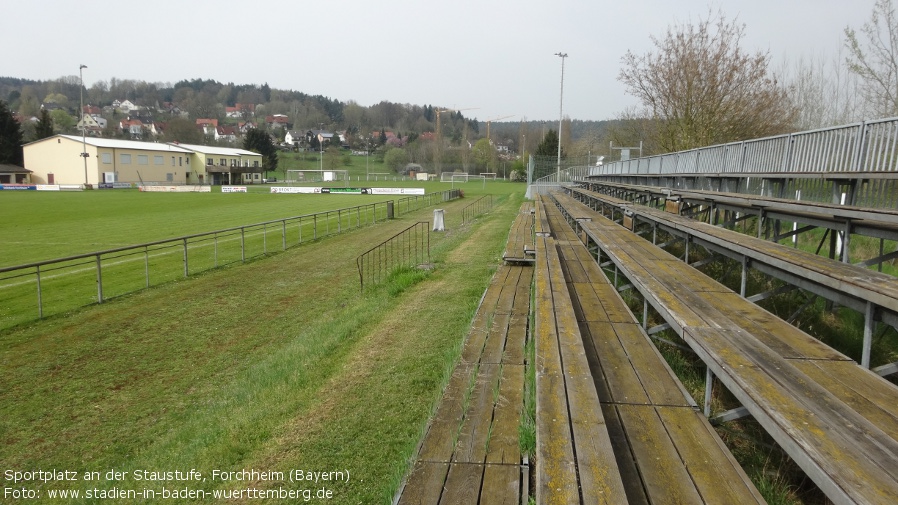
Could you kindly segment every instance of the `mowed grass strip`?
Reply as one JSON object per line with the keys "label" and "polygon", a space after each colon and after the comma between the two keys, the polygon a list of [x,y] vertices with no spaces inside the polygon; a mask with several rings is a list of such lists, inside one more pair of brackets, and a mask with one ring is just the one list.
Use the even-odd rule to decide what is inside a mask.
{"label": "mowed grass strip", "polygon": [[[411,455],[445,377],[455,358],[481,295],[497,262],[521,198],[517,193],[472,225],[460,228],[460,209],[471,200],[445,203],[448,231],[430,235],[436,267],[432,273],[401,290],[384,288],[360,294],[354,256],[413,221],[428,218],[433,209],[419,211],[394,222],[348,233],[245,265],[219,270],[0,334],[0,358],[5,365],[0,380],[0,466],[7,469],[136,470],[174,471],[195,468],[207,474],[214,469],[350,471],[350,482],[326,484],[344,504],[388,501]],[[222,483],[209,480],[192,488],[304,486],[290,483]],[[129,487],[129,483],[101,482],[96,487]]]}

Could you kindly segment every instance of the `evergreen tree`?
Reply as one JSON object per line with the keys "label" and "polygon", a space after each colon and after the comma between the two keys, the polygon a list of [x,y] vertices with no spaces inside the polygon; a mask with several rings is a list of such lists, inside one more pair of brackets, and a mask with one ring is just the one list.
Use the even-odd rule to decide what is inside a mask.
{"label": "evergreen tree", "polygon": [[19,124],[13,116],[8,107],[6,101],[0,101],[0,164],[9,164],[23,167],[24,163],[22,146],[23,142],[23,135]]}
{"label": "evergreen tree", "polygon": [[260,129],[253,128],[248,131],[244,138],[243,148],[263,155],[262,167],[265,172],[276,171],[278,163],[277,151],[268,133]]}
{"label": "evergreen tree", "polygon": [[381,133],[380,131],[379,144],[381,145],[385,145],[387,140],[385,129],[382,128]]}
{"label": "evergreen tree", "polygon": [[48,110],[42,109],[39,119],[35,126],[34,136],[34,140],[39,140],[53,136],[55,132],[52,119]]}
{"label": "evergreen tree", "polygon": [[[538,146],[534,154],[537,156],[547,156],[558,157],[558,143],[559,141],[557,132],[553,129],[549,129],[546,134],[545,138],[543,140]],[[565,158],[565,154],[562,148],[561,158]]]}

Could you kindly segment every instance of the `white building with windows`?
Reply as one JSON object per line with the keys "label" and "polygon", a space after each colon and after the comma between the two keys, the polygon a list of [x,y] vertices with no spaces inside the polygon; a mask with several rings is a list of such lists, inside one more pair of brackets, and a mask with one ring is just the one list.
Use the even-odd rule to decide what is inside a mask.
{"label": "white building with windows", "polygon": [[[245,173],[250,175],[249,182],[254,182],[253,174],[258,174],[261,183],[261,155],[241,149],[133,141],[87,137],[82,148],[82,136],[56,135],[23,145],[25,168],[32,171],[31,179],[33,184],[87,184],[96,186],[102,183],[120,182],[140,184],[163,184],[178,185],[245,183]],[[87,168],[85,172],[82,149],[87,152]]]}

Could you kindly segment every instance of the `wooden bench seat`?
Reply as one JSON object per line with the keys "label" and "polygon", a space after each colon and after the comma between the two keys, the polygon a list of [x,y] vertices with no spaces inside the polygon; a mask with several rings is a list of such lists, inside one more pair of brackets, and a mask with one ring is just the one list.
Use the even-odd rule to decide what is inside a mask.
{"label": "wooden bench seat", "polygon": [[[893,503],[898,493],[898,444],[894,432],[898,419],[893,415],[898,399],[898,388],[872,373],[850,362],[840,353],[823,348],[811,337],[749,302],[734,307],[735,299],[723,300],[720,292],[708,291],[709,280],[701,273],[670,256],[667,260],[659,261],[666,253],[646,240],[629,240],[634,234],[596,214],[592,221],[581,221],[578,225],[627,278],[649,303],[693,349],[720,380],[834,503]],[[564,207],[582,205],[567,197],[556,199]],[[864,401],[850,400],[850,395],[871,391]],[[839,370],[843,375],[835,376],[827,374]]]}
{"label": "wooden bench seat", "polygon": [[533,242],[534,216],[534,208],[532,202],[525,202],[521,207],[519,212],[511,228],[503,256],[503,260],[510,263],[532,263],[534,259],[532,254],[535,252]]}
{"label": "wooden bench seat", "polygon": [[524,478],[519,435],[519,427],[524,405],[525,345],[527,336],[533,266],[500,264],[482,299],[456,365],[419,447],[414,464],[393,501],[399,504],[487,504],[498,503],[519,504],[527,494],[527,483]]}
{"label": "wooden bench seat", "polygon": [[626,491],[629,503],[764,503],[763,499],[705,418],[698,412],[687,393],[583,244],[558,211],[549,205],[546,210],[553,233],[560,242],[557,247],[593,377]]}
{"label": "wooden bench seat", "polygon": [[[538,235],[536,239],[535,291],[534,295],[535,311],[534,331],[536,359],[536,433],[535,478],[537,504],[612,504],[625,503],[627,499],[588,362],[584,354],[582,340],[553,237]],[[543,233],[550,232],[542,206],[537,202],[537,220],[545,225]]]}

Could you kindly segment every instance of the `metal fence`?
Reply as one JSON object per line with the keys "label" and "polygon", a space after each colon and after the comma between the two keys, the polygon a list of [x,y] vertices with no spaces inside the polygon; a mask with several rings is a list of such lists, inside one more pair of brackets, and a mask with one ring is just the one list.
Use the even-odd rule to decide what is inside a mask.
{"label": "metal fence", "polygon": [[462,224],[466,224],[467,222],[472,221],[475,217],[492,209],[493,204],[492,195],[485,195],[462,209]]}
{"label": "metal fence", "polygon": [[381,243],[373,247],[358,257],[357,262],[361,289],[379,282],[399,267],[418,265],[430,262],[430,222],[417,222]]}
{"label": "metal fence", "polygon": [[307,242],[385,221],[393,214],[399,215],[459,197],[458,190],[439,192],[312,214],[291,217],[147,243],[93,252],[9,267],[0,268],[0,330],[85,306],[231,264],[240,263]]}
{"label": "metal fence", "polygon": [[[690,189],[720,190],[719,179],[730,177],[742,178],[738,192],[825,202],[831,202],[841,194],[843,186],[851,185],[850,200],[844,203],[875,208],[893,208],[898,206],[898,117],[807,131],[608,163],[599,166],[563,161],[561,176],[545,169],[555,158],[531,162],[535,192],[586,177],[642,176],[648,185],[654,176],[668,184],[688,184]],[[774,187],[768,183],[773,178],[780,180]]]}

